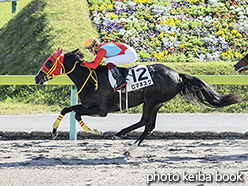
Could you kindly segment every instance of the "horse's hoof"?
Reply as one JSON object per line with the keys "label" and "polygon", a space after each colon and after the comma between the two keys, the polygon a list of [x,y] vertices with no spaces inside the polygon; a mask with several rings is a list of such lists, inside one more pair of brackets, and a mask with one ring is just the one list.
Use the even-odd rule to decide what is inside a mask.
{"label": "horse's hoof", "polygon": [[112,138],[111,136],[111,140],[119,140],[121,138],[117,136],[113,136]]}
{"label": "horse's hoof", "polygon": [[126,156],[130,156],[131,154],[128,150],[124,152],[123,155]]}
{"label": "horse's hoof", "polygon": [[55,140],[58,135],[58,133],[56,129],[53,129],[52,134],[52,139]]}
{"label": "horse's hoof", "polygon": [[138,142],[134,142],[136,143],[132,144],[130,148],[125,151],[123,155],[128,156],[130,156],[131,152],[135,151],[138,147]]}
{"label": "horse's hoof", "polygon": [[89,133],[97,135],[102,135],[102,132],[96,129],[92,129]]}

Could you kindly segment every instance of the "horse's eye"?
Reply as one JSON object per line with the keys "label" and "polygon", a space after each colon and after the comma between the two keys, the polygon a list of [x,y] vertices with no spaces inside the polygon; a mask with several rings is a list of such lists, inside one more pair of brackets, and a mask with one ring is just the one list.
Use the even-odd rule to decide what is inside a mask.
{"label": "horse's eye", "polygon": [[48,60],[45,65],[47,67],[45,68],[51,69],[53,65],[53,62],[50,60]]}

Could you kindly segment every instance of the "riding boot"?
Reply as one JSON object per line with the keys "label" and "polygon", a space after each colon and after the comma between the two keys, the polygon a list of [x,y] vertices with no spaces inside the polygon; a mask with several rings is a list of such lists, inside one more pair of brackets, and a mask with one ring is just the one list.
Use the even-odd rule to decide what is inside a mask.
{"label": "riding boot", "polygon": [[117,68],[118,67],[114,67],[110,70],[113,76],[116,81],[115,90],[121,89],[121,88],[127,84],[127,81],[123,78],[121,74]]}

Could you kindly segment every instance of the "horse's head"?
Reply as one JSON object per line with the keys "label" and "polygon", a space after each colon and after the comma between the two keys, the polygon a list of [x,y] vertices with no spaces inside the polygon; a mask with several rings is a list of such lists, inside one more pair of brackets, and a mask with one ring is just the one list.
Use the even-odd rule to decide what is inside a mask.
{"label": "horse's head", "polygon": [[52,54],[45,62],[38,73],[37,74],[34,79],[36,84],[42,85],[45,82],[57,76],[71,73],[74,69],[73,67],[76,67],[76,62],[82,62],[82,60],[84,56],[83,54],[79,52],[79,49],[74,50],[74,51],[63,54],[62,53],[63,49],[58,48],[57,51]]}
{"label": "horse's head", "polygon": [[248,53],[246,56],[242,58],[239,62],[237,62],[234,66],[235,69],[234,70],[239,73],[243,72],[248,70]]}
{"label": "horse's head", "polygon": [[45,62],[38,73],[37,74],[34,79],[36,84],[42,85],[45,82],[53,78],[53,76],[59,75],[62,74],[62,71],[64,67],[63,64],[64,58],[64,54],[62,54],[63,49],[58,48],[57,51],[52,54]]}

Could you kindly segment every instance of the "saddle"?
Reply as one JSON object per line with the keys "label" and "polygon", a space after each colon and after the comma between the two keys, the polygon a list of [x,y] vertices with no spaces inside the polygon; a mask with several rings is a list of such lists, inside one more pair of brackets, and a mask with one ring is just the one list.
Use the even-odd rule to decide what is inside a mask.
{"label": "saddle", "polygon": [[[124,110],[125,108],[127,111],[128,107],[128,92],[135,91],[150,86],[154,84],[152,78],[148,69],[147,66],[143,65],[138,65],[138,64],[128,68],[119,68],[119,70],[122,75],[126,80],[127,81],[127,85],[119,90],[116,91],[119,93],[119,103],[120,111]],[[108,74],[109,82],[113,89],[115,89],[114,88],[116,81],[109,69]]]}

